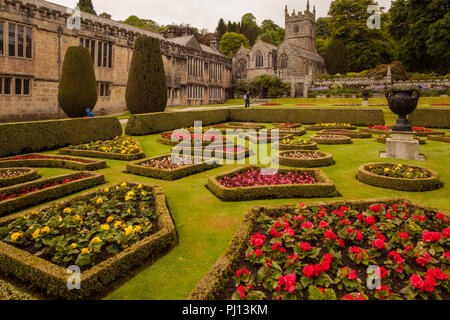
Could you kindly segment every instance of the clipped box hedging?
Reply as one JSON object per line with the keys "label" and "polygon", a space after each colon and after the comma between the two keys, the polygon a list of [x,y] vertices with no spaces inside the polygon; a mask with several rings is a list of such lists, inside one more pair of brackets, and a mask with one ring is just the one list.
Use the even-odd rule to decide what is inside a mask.
{"label": "clipped box hedging", "polygon": [[[296,205],[285,205],[281,206],[254,206],[249,209],[230,242],[225,252],[216,262],[205,276],[201,280],[196,287],[190,294],[188,300],[214,300],[218,299],[241,262],[245,259],[245,253],[248,247],[248,242],[251,236],[255,231],[258,217],[263,214],[276,219],[286,214],[295,214]],[[407,203],[412,210],[423,210],[425,214],[436,215],[439,211],[436,209],[422,206],[414,202],[404,199],[372,199],[368,200],[344,201],[310,203],[307,207],[325,208],[330,212],[344,206],[361,211],[367,210],[373,205],[381,203],[388,205],[392,205],[400,203]]]}
{"label": "clipped box hedging", "polygon": [[[277,128],[274,128],[278,130],[279,130],[279,134],[287,134],[295,136],[302,136],[306,134],[307,132],[305,128],[298,127],[296,128],[288,128],[281,127]],[[270,129],[268,130],[269,134],[270,132],[275,129]]]}
{"label": "clipped box hedging", "polygon": [[[13,160],[9,158],[0,159],[0,168],[13,167],[34,167],[57,168],[63,168],[72,170],[83,171],[93,171],[102,169],[106,168],[106,161],[102,160],[82,159],[81,158],[67,157],[67,159],[58,159],[58,156],[53,156],[56,158],[52,159],[27,159]],[[31,156],[43,156],[39,154],[32,153],[23,155],[24,157]],[[90,162],[81,162],[76,160],[87,160]],[[42,155],[47,157],[54,157],[48,155]]]}
{"label": "clipped box hedging", "polygon": [[342,138],[338,139],[334,139],[328,138],[325,136],[313,136],[309,139],[313,142],[324,145],[335,145],[352,144],[353,142],[351,138],[346,136],[339,136]]}
{"label": "clipped box hedging", "polygon": [[119,121],[116,117],[94,117],[90,118],[82,118],[28,122],[0,124],[0,157],[56,149],[62,147],[90,142],[94,140],[106,140],[122,135],[122,127]]}
{"label": "clipped box hedging", "polygon": [[[224,148],[231,147],[229,148],[238,147],[243,149],[242,151],[234,152],[224,152],[219,150],[215,150],[214,147],[209,148],[205,147],[201,148],[192,148],[189,150],[191,155],[195,155],[196,152],[202,152],[202,156],[206,158],[209,158],[209,154],[210,154],[212,158],[227,159],[229,158],[235,160],[239,160],[244,159],[248,157],[252,154],[251,150],[248,147],[244,146],[224,145]],[[206,156],[206,153],[208,153],[208,156]]]}
{"label": "clipped box hedging", "polygon": [[325,123],[347,123],[360,126],[379,125],[384,125],[385,122],[383,110],[371,108],[364,109],[346,108],[342,109],[324,108],[302,108],[288,109],[278,108],[239,109],[234,108],[230,109],[230,118],[236,121],[267,123],[278,123],[288,121],[294,123],[310,124]]}
{"label": "clipped box hedging", "polygon": [[443,136],[431,135],[427,137],[428,139],[428,140],[444,142],[450,143],[450,136]]}
{"label": "clipped box hedging", "polygon": [[418,108],[408,117],[410,122],[414,126],[424,127],[431,128],[450,128],[450,108]]}
{"label": "clipped box hedging", "polygon": [[174,112],[163,112],[147,114],[133,115],[129,119],[125,131],[126,135],[146,135],[173,130],[179,128],[185,128],[194,126],[194,121],[202,121],[203,126],[227,122],[229,115],[229,111],[226,109],[219,109],[217,110],[180,111]]}
{"label": "clipped box hedging", "polygon": [[[271,143],[275,140],[274,139],[268,132],[265,138],[258,138],[261,136],[258,132],[256,135],[252,134],[242,133],[238,136],[254,144],[263,143]],[[278,140],[283,139],[287,139],[292,138],[295,136],[291,134],[284,134],[280,133],[278,137]]]}
{"label": "clipped box hedging", "polygon": [[[143,189],[153,192],[155,203],[155,212],[158,218],[159,231],[136,243],[123,251],[81,273],[81,290],[68,290],[67,285],[68,275],[67,270],[41,258],[0,241],[0,272],[15,277],[44,291],[48,296],[66,299],[86,299],[97,293],[103,293],[113,281],[128,274],[132,269],[158,257],[169,250],[177,244],[177,233],[168,207],[166,198],[161,188],[155,185],[142,184]],[[93,191],[70,199],[58,204],[62,206],[70,206],[71,203],[78,201],[97,193]],[[8,224],[20,216],[30,214],[30,211],[0,220],[0,225]],[[137,183],[129,183],[129,184],[137,187]],[[52,208],[52,204],[42,209]]]}
{"label": "clipped box hedging", "polygon": [[75,149],[70,147],[59,149],[59,154],[64,155],[80,156],[85,157],[100,158],[116,160],[125,161],[131,161],[144,158],[145,154],[141,145],[136,140],[136,143],[139,147],[139,152],[132,154],[125,154],[109,152],[103,152],[99,151],[87,150]]}
{"label": "clipped box hedging", "polygon": [[278,148],[278,150],[318,150],[318,144],[314,142],[310,142],[312,143],[304,144],[305,145],[288,144],[278,143],[274,144],[274,147]]}
{"label": "clipped box hedging", "polygon": [[[223,201],[244,201],[260,199],[289,198],[294,198],[335,197],[337,193],[334,183],[319,169],[278,169],[278,172],[296,172],[301,173],[305,172],[313,176],[318,182],[315,184],[296,184],[282,185],[260,186],[227,188],[218,181],[224,177],[232,175],[246,170],[250,167],[236,169],[221,175],[210,177],[208,183],[208,189],[216,196]],[[259,168],[254,166],[254,168]]]}
{"label": "clipped box hedging", "polygon": [[298,128],[302,126],[302,124],[298,123],[273,123],[274,127],[279,129],[288,128]]}
{"label": "clipped box hedging", "polygon": [[149,177],[164,180],[175,180],[201,172],[213,169],[219,167],[220,165],[215,163],[209,164],[205,160],[200,163],[196,163],[189,165],[183,166],[179,168],[175,169],[164,169],[148,167],[142,166],[141,164],[147,161],[152,160],[159,160],[172,155],[167,155],[157,157],[145,159],[135,163],[127,164],[126,170],[130,173],[141,176]]}
{"label": "clipped box hedging", "polygon": [[[335,163],[332,154],[326,152],[318,151],[297,150],[293,151],[283,151],[279,153],[279,164],[284,166],[304,168],[324,167],[333,165]],[[290,157],[286,156],[293,152],[299,152],[307,154],[311,154],[318,153],[320,156],[320,158],[314,159],[302,159]]]}
{"label": "clipped box hedging", "polygon": [[[408,167],[419,168],[427,170],[431,176],[428,178],[415,179],[411,179],[388,177],[380,175],[376,175],[368,170],[369,167],[375,165],[384,165],[381,163],[369,163],[361,165],[358,169],[357,176],[358,180],[366,184],[382,188],[413,192],[427,191],[439,189],[441,187],[441,183],[439,179],[439,175],[435,171],[415,166],[405,166]],[[385,165],[391,165],[390,163]]]}
{"label": "clipped box hedging", "polygon": [[309,131],[313,131],[332,130],[355,130],[358,128],[355,126],[339,126],[339,125],[332,127],[328,126],[314,125],[312,126],[306,126],[305,129]]}
{"label": "clipped box hedging", "polygon": [[[316,135],[322,136],[323,135],[337,135],[346,136],[352,138],[360,138],[358,139],[365,138],[372,138],[372,134],[368,133],[360,132],[355,131],[355,132],[350,131],[342,130],[344,132],[339,132],[341,130],[337,129],[338,130],[332,129],[328,129],[317,132]],[[337,131],[339,131],[338,132],[334,132]]]}
{"label": "clipped box hedging", "polygon": [[37,205],[69,195],[104,183],[105,179],[104,175],[91,172],[76,172],[78,173],[67,174],[20,184],[0,189],[0,194],[4,193],[7,195],[14,194],[21,191],[23,189],[40,187],[46,184],[62,180],[69,179],[76,176],[82,175],[86,175],[89,177],[78,180],[58,185],[53,187],[31,192],[15,198],[5,200],[0,202],[0,216],[2,216]]}
{"label": "clipped box hedging", "polygon": [[0,178],[0,188],[2,188],[34,180],[38,179],[39,177],[37,170],[35,169],[20,167],[10,167],[12,168],[4,169],[0,169],[0,173],[4,170],[21,170],[25,171],[23,174],[16,176],[5,178]]}

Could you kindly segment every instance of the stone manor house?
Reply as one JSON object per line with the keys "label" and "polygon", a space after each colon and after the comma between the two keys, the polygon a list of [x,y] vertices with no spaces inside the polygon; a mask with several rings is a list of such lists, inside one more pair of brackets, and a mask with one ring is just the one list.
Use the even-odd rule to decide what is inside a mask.
{"label": "stone manor house", "polygon": [[99,98],[94,112],[98,115],[121,113],[126,110],[125,92],[135,36],[144,35],[160,39],[168,89],[168,106],[179,106],[221,103],[232,96],[232,80],[244,79],[249,80],[261,74],[278,75],[292,86],[292,96],[300,96],[312,80],[312,75],[324,72],[324,61],[317,53],[315,42],[315,9],[310,13],[308,0],[306,12],[291,15],[286,11],[286,40],[278,47],[259,40],[251,50],[242,47],[232,61],[219,52],[217,41],[213,39],[208,47],[200,43],[190,28],[173,28],[163,35],[147,31],[112,20],[110,15],[104,13],[97,16],[81,12],[80,28],[69,28],[73,10],[42,0],[0,0],[0,122],[62,118],[64,114],[58,105],[57,94],[63,60],[68,46],[83,46],[91,50],[98,86]]}
{"label": "stone manor house", "polygon": [[58,106],[57,93],[63,59],[68,46],[86,46],[91,52],[98,84],[99,98],[94,112],[98,115],[119,113],[125,111],[125,92],[135,36],[144,35],[160,39],[168,87],[168,106],[194,105],[224,102],[230,94],[232,82],[232,61],[219,52],[217,41],[212,41],[210,47],[200,44],[189,28],[171,30],[164,36],[111,20],[108,14],[97,16],[81,12],[81,29],[70,29],[67,24],[67,19],[73,14],[68,8],[41,0],[0,0],[0,121],[20,121],[57,118],[65,116]]}
{"label": "stone manor house", "polygon": [[310,10],[310,4],[308,0],[306,11],[296,13],[294,9],[291,15],[289,14],[287,5],[285,9],[285,39],[281,45],[277,46],[265,42],[258,39],[252,49],[241,47],[233,59],[233,78],[236,80],[245,80],[250,81],[258,76],[265,75],[271,75],[280,77],[283,81],[291,84],[291,97],[295,97],[306,96],[309,87],[312,83],[313,75],[325,73],[325,66],[323,58],[317,53],[315,31],[316,11],[314,5],[312,13]]}

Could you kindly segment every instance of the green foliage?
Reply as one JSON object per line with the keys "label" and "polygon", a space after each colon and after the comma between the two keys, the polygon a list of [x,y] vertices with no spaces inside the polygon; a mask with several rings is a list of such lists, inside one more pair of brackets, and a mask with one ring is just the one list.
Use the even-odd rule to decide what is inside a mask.
{"label": "green foliage", "polygon": [[132,114],[160,112],[164,111],[167,103],[167,86],[159,40],[154,38],[141,36],[136,39],[129,74],[125,97],[128,109]]}
{"label": "green foliage", "polygon": [[268,75],[263,75],[258,77],[257,77],[251,81],[248,85],[249,90],[252,96],[258,96],[264,98],[278,98],[284,96],[290,96],[290,84],[286,83],[283,83],[281,79],[277,77]]}
{"label": "green foliage", "polygon": [[325,39],[330,37],[331,35],[331,29],[329,23],[329,18],[327,17],[321,17],[317,19],[316,24],[316,38],[319,39]]}
{"label": "green foliage", "polygon": [[227,27],[223,19],[221,18],[219,21],[218,25],[216,29],[216,32],[218,36],[218,40],[220,41],[221,40],[223,35],[227,32]]}
{"label": "green foliage", "polygon": [[69,47],[67,51],[63,62],[61,79],[58,92],[58,101],[61,108],[69,117],[73,118],[86,116],[86,108],[94,109],[98,98],[97,85],[95,74],[90,51],[86,48],[82,47]]}
{"label": "green foliage", "polygon": [[407,23],[408,12],[407,11],[407,0],[397,0],[392,2],[392,4],[389,13],[391,17],[391,20],[389,25],[388,30],[391,36],[396,40],[402,40],[407,34],[409,30],[409,27]]}
{"label": "green foliage", "polygon": [[141,19],[134,15],[133,15],[129,17],[123,22],[125,23],[132,26],[139,27],[143,27],[145,24],[145,22]]}
{"label": "green foliage", "polygon": [[332,74],[341,73],[346,73],[348,69],[348,63],[347,58],[349,54],[347,49],[344,44],[344,42],[340,39],[333,39],[326,49],[325,60],[326,66],[328,73]]}
{"label": "green foliage", "polygon": [[92,0],[79,0],[78,4],[77,5],[80,9],[81,11],[92,14],[97,15],[96,11],[94,9],[93,5]]}
{"label": "green foliage", "polygon": [[242,44],[245,48],[249,46],[249,42],[247,38],[243,35],[232,32],[228,32],[223,35],[222,40],[220,43],[220,51],[227,56],[230,57],[234,56],[238,50],[241,46]]}
{"label": "green foliage", "polygon": [[240,95],[244,95],[248,90],[248,85],[247,81],[243,80],[240,80],[233,82],[233,92],[236,94]]}
{"label": "green foliage", "polygon": [[334,0],[330,6],[329,17],[330,15],[329,23],[333,39],[341,39],[348,50],[348,70],[357,72],[374,67],[379,64],[388,63],[392,61],[394,54],[393,44],[391,42],[381,30],[375,29],[371,30],[367,28],[367,20],[369,17],[367,10],[368,6],[376,4],[373,0]]}

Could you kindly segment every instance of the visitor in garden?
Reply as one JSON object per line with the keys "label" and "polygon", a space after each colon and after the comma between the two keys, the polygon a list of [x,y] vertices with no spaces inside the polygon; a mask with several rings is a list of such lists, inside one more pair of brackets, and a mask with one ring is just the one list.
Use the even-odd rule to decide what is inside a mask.
{"label": "visitor in garden", "polygon": [[248,91],[245,95],[245,108],[250,108],[250,94]]}
{"label": "visitor in garden", "polygon": [[92,111],[92,109],[88,108],[86,109],[87,117],[95,117],[95,115]]}

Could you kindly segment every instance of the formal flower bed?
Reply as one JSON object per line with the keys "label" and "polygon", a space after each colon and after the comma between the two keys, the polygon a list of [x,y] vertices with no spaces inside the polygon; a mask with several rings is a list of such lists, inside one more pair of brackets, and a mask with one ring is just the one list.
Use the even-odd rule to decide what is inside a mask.
{"label": "formal flower bed", "polygon": [[318,132],[317,135],[325,135],[323,136],[330,135],[339,135],[346,136],[352,138],[370,138],[373,136],[369,133],[360,132],[347,130],[330,129],[326,129]]}
{"label": "formal flower bed", "polygon": [[68,155],[83,156],[112,159],[127,161],[143,158],[145,155],[139,143],[136,139],[129,137],[117,137],[111,140],[99,141],[74,146],[70,146],[59,150],[59,153]]}
{"label": "formal flower bed", "polygon": [[368,164],[365,164],[359,167],[357,177],[361,182],[371,185],[384,188],[406,191],[425,191],[439,189],[441,185],[438,174],[432,170],[416,166],[402,164],[386,163],[372,163]]}
{"label": "formal flower bed", "polygon": [[225,137],[221,134],[197,133],[188,133],[190,134],[179,132],[163,132],[158,139],[160,143],[173,146],[177,145],[181,142],[191,141],[192,147],[196,143],[201,145],[206,146],[212,143],[224,143]]}
{"label": "formal flower bed", "polygon": [[[385,126],[378,125],[374,126],[370,126],[367,128],[361,128],[360,131],[363,132],[379,134],[380,133],[385,133],[387,134],[391,132],[392,128],[392,126]],[[422,127],[413,127],[414,132],[415,130],[415,135],[421,137],[419,136],[438,135],[445,135],[445,132],[441,132],[430,129],[429,129]]]}
{"label": "formal flower bed", "polygon": [[231,122],[227,124],[227,125],[232,128],[236,128],[253,129],[264,129],[265,127],[265,125],[264,124],[260,124],[248,122]]}
{"label": "formal flower bed", "polygon": [[194,159],[194,157],[188,156],[183,156],[177,157],[174,162],[171,154],[138,161],[127,165],[127,172],[142,176],[165,180],[174,180],[178,179],[201,172],[215,168],[220,165],[212,161],[208,162],[207,159],[199,158]]}
{"label": "formal flower bed", "polygon": [[322,167],[329,166],[334,164],[333,156],[329,153],[318,151],[294,150],[296,151],[283,151],[279,153],[279,164],[285,166],[305,168],[316,167]]}
{"label": "formal flower bed", "polygon": [[321,134],[323,135],[316,135],[311,137],[310,140],[318,144],[329,145],[351,144],[353,143],[353,142],[350,137],[343,135],[325,134]]}
{"label": "formal flower bed", "polygon": [[223,175],[209,178],[208,189],[219,198],[225,201],[239,201],[256,199],[273,198],[306,197],[331,197],[336,195],[336,189],[332,181],[327,178],[320,169],[279,169],[271,175],[263,175],[260,167],[249,166],[244,168],[236,169]]}
{"label": "formal flower bed", "polygon": [[222,146],[216,146],[212,145],[201,148],[190,148],[191,155],[201,156],[205,158],[212,158],[220,160],[230,159],[237,160],[244,159],[250,156],[251,152],[249,148],[243,145],[241,146],[239,145],[227,144]]}
{"label": "formal flower bed", "polygon": [[[358,201],[312,204],[307,207],[301,202],[299,206],[257,207],[250,209],[241,226],[235,234],[228,249],[190,295],[190,299],[254,300],[353,300],[450,299],[449,265],[450,261],[449,243],[450,239],[449,215],[430,208],[424,208],[400,199],[393,199],[382,203],[374,201]],[[366,283],[375,284],[371,290]],[[379,279],[378,285],[373,279]],[[374,265],[372,270],[367,268]]]}
{"label": "formal flower bed", "polygon": [[261,106],[279,106],[282,104],[276,103],[264,103],[266,104],[261,104]]}
{"label": "formal flower bed", "polygon": [[53,155],[47,155],[35,153],[5,158],[0,159],[0,167],[49,167],[64,168],[73,170],[86,171],[91,171],[106,168],[106,162],[102,160],[96,160],[72,157],[59,156]]}
{"label": "formal flower bed", "polygon": [[48,201],[60,198],[66,195],[74,193],[104,183],[104,176],[102,175],[90,172],[80,172],[76,173],[68,174],[21,184],[0,189],[0,216],[1,216],[35,205]]}
{"label": "formal flower bed", "polygon": [[317,124],[304,127],[306,128],[306,130],[316,131],[320,131],[326,129],[339,129],[356,130],[357,128],[348,123],[320,123],[322,124]]}
{"label": "formal flower bed", "polygon": [[284,139],[288,139],[293,137],[293,135],[291,134],[279,132],[279,133],[276,137],[271,135],[270,131],[265,132],[267,133],[260,133],[262,132],[254,133],[242,133],[238,136],[249,141],[252,143],[256,144],[261,143],[273,143],[278,141],[282,141]]}
{"label": "formal flower bed", "polygon": [[279,142],[281,143],[276,144],[279,150],[318,150],[317,143],[305,139],[291,138],[286,138],[288,139],[283,139]]}
{"label": "formal flower bed", "polygon": [[430,135],[426,138],[428,138],[428,140],[444,142],[450,143],[450,135],[438,136],[440,135]]}
{"label": "formal flower bed", "polygon": [[274,129],[270,129],[267,131],[271,134],[272,130],[278,130],[278,131],[280,135],[287,134],[295,136],[302,136],[306,134],[307,133],[305,128],[298,127],[294,128],[286,127],[277,127]]}
{"label": "formal flower bed", "polygon": [[[390,138],[392,136],[389,134],[385,135],[378,135],[375,140],[376,142],[386,144],[387,137],[388,138]],[[424,145],[427,144],[426,140],[423,138],[417,137],[414,139],[418,141],[420,145]]]}
{"label": "formal flower bed", "polygon": [[1,188],[37,179],[39,176],[37,170],[28,168],[10,168],[6,169],[0,169],[0,188]]}
{"label": "formal flower bed", "polygon": [[280,129],[297,128],[301,127],[301,124],[299,123],[273,123],[274,127]]}
{"label": "formal flower bed", "polygon": [[[166,205],[166,200],[161,190],[155,186],[130,183],[122,183],[97,190],[61,203],[50,205],[38,211],[28,212],[18,216],[0,220],[0,245],[3,254],[9,258],[0,260],[0,270],[5,273],[11,273],[23,280],[28,281],[58,297],[82,298],[102,290],[104,286],[123,274],[149,257],[156,256],[174,245],[176,238],[176,232]],[[66,285],[66,269],[70,265],[76,265],[82,269],[82,281],[80,290],[69,290]],[[34,262],[29,265],[25,261],[30,261],[31,256]],[[42,277],[35,276],[41,272]],[[23,272],[28,269],[32,272]]]}

